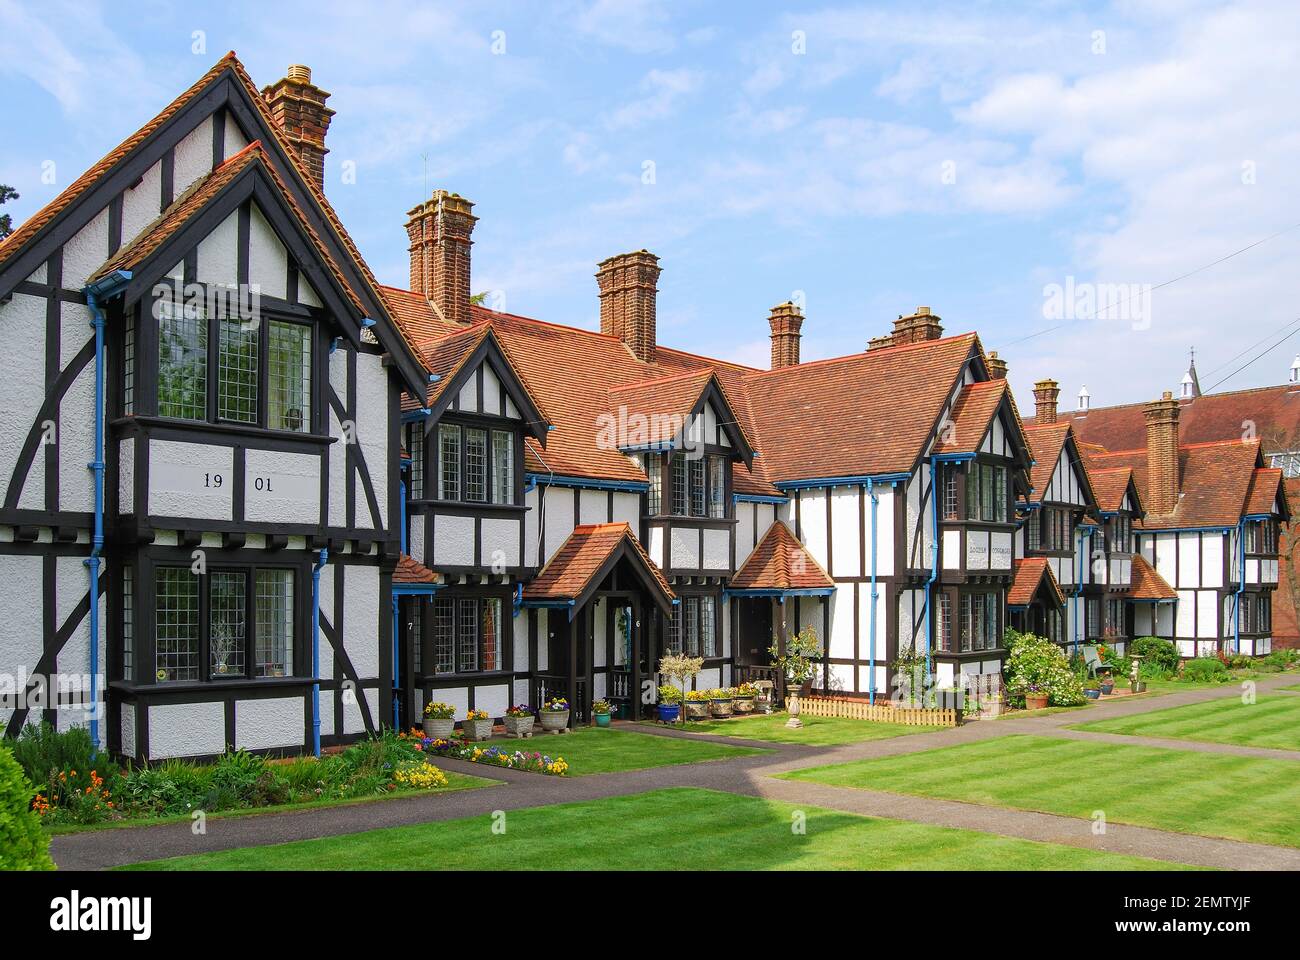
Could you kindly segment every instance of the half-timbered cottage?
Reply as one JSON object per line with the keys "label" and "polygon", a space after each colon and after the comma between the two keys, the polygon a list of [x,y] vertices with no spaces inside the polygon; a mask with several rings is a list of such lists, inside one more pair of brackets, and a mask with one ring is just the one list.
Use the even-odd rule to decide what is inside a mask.
{"label": "half-timbered cottage", "polygon": [[89,726],[97,744],[137,758],[219,754],[229,747],[298,752],[379,729],[393,682],[391,599],[400,535],[399,411],[402,392],[423,395],[430,377],[323,194],[324,133],[332,113],[304,67],[260,93],[232,53],[0,244],[0,327],[9,346],[0,357],[0,569],[7,587],[0,596],[0,670],[11,680],[1,718],[10,737],[31,719]]}

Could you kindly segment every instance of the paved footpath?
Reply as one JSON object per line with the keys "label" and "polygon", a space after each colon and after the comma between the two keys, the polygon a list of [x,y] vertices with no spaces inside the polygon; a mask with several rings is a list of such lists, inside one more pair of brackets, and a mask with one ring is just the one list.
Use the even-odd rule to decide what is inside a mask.
{"label": "paved footpath", "polygon": [[[132,862],[361,832],[561,803],[587,801],[670,787],[699,787],[843,811],[1145,857],[1177,863],[1232,869],[1300,870],[1300,849],[1218,839],[1110,823],[1104,835],[1094,835],[1090,820],[958,802],[773,778],[778,774],[802,768],[911,753],[1016,734],[1042,735],[1176,747],[1181,749],[1300,760],[1300,753],[1142,737],[1124,737],[1063,729],[1083,719],[1072,711],[1034,717],[985,720],[939,731],[829,747],[749,741],[640,725],[630,728],[646,734],[763,747],[771,752],[732,759],[568,778],[549,777],[445,759],[438,761],[445,769],[503,781],[497,786],[293,812],[208,818],[204,835],[194,836],[189,822],[140,827],[108,829],[58,836],[51,842],[51,854],[62,869],[101,869]],[[1088,722],[1240,695],[1237,685],[1102,702],[1087,710]],[[1294,675],[1257,680],[1259,693],[1296,682]]]}

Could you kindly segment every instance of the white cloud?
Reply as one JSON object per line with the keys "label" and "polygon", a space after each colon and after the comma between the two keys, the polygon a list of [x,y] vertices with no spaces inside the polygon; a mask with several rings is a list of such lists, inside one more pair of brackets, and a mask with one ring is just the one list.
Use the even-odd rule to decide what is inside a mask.
{"label": "white cloud", "polygon": [[667,27],[668,15],[664,4],[655,0],[595,0],[578,13],[574,24],[581,33],[603,44],[618,47],[637,54],[662,53],[674,49],[675,37]]}
{"label": "white cloud", "polygon": [[682,68],[674,70],[653,69],[647,73],[639,85],[645,95],[627,103],[615,110],[606,120],[606,125],[611,129],[617,130],[637,127],[653,120],[663,119],[671,115],[681,98],[697,90],[703,81],[703,72]]}

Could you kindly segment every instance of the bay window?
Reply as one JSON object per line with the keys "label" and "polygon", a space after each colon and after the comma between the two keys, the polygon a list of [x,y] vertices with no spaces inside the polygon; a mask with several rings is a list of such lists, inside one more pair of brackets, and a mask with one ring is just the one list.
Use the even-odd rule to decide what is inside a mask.
{"label": "bay window", "polygon": [[1007,472],[1005,466],[972,462],[968,468],[966,487],[966,519],[987,522],[1005,522],[1007,518],[1008,503],[1007,486]]}
{"label": "bay window", "polygon": [[[695,456],[680,452],[671,455],[670,479],[671,485],[671,515],[721,519],[727,517],[726,492],[726,458],[718,455]],[[651,476],[652,503],[660,499],[654,476]],[[652,508],[652,514],[659,512]]]}
{"label": "bay window", "polygon": [[294,608],[295,570],[266,568],[217,569],[199,577],[187,567],[155,567],[156,615],[155,671],[159,682],[286,676],[294,673]]}
{"label": "bay window", "polygon": [[1271,519],[1260,519],[1246,522],[1245,527],[1245,534],[1246,538],[1245,549],[1248,554],[1261,555],[1277,555],[1277,526],[1275,521]]}
{"label": "bay window", "polygon": [[959,627],[960,635],[960,652],[970,652],[994,649],[998,646],[999,636],[998,612],[1000,604],[1000,593],[962,593]]}

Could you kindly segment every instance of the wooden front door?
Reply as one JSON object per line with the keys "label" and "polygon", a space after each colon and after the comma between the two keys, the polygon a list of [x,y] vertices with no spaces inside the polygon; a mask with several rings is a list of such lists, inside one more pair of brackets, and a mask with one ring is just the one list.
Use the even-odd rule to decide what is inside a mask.
{"label": "wooden front door", "polygon": [[739,627],[737,640],[736,659],[738,665],[747,666],[767,666],[771,660],[768,650],[772,642],[773,632],[772,603],[766,598],[741,598],[739,602]]}

